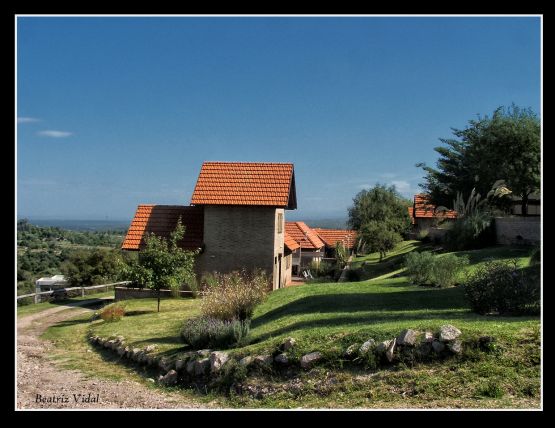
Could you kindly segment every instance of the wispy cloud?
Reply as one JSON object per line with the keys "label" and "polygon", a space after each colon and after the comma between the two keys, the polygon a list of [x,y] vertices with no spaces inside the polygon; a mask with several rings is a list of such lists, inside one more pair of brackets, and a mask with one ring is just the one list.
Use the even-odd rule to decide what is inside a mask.
{"label": "wispy cloud", "polygon": [[17,120],[17,122],[21,124],[26,123],[31,123],[40,122],[40,119],[31,117],[18,117]]}
{"label": "wispy cloud", "polygon": [[45,137],[56,138],[64,138],[73,135],[73,133],[72,132],[53,130],[45,130],[37,132],[37,135]]}

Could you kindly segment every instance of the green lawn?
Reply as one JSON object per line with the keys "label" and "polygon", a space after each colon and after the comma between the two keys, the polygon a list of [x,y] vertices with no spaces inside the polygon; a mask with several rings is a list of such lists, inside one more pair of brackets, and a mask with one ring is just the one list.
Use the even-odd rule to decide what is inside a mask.
{"label": "green lawn", "polygon": [[17,307],[17,317],[25,316],[33,314],[62,305],[66,305],[68,303],[97,298],[110,297],[114,297],[114,290],[106,292],[92,294],[88,294],[84,297],[77,297],[71,298],[67,300],[59,302],[45,302],[36,304],[32,304],[20,306]]}
{"label": "green lawn", "polygon": [[[299,394],[286,380],[273,377],[258,380],[276,391],[257,400],[246,395],[232,396],[226,402],[229,406],[250,407],[446,407],[538,407],[540,383],[540,320],[538,316],[516,317],[481,316],[469,311],[461,287],[443,289],[413,286],[402,276],[395,278],[376,279],[352,283],[309,284],[275,291],[255,311],[251,326],[251,343],[246,347],[229,350],[232,355],[241,356],[274,352],[283,339],[293,336],[297,341],[295,353],[297,357],[307,352],[322,351],[326,360],[322,367],[309,373],[297,373],[297,378],[305,387]],[[497,340],[497,352],[474,354],[431,364],[419,364],[413,367],[400,366],[372,373],[361,367],[343,366],[339,357],[348,345],[372,338],[380,340],[393,338],[403,329],[435,330],[447,322],[456,326],[463,331],[463,339],[492,334]],[[184,320],[199,313],[199,300],[185,299],[163,299],[160,313],[156,313],[156,299],[126,301],[127,315],[118,322],[108,323],[98,320],[87,324],[89,332],[102,336],[123,335],[129,345],[143,346],[154,343],[163,355],[173,355],[187,350],[178,335]],[[497,247],[467,252],[472,264],[466,269],[471,270],[488,259],[518,259],[520,266],[528,265],[530,250],[506,247]],[[414,242],[408,242],[394,257],[420,247]]]}

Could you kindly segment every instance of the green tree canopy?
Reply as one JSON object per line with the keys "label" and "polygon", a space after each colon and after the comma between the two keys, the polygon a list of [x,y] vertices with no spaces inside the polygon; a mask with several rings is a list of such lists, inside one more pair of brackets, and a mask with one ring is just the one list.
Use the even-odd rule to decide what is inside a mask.
{"label": "green tree canopy", "polygon": [[145,286],[156,291],[158,296],[158,312],[160,308],[160,289],[177,289],[194,275],[194,257],[197,252],[186,251],[179,247],[178,243],[183,237],[185,233],[185,229],[180,218],[175,230],[170,235],[169,240],[153,234],[148,235],[145,239],[145,248],[140,251],[137,260],[134,260],[129,264],[123,267],[122,277],[133,282],[141,287]]}
{"label": "green tree canopy", "polygon": [[348,209],[349,224],[353,229],[358,230],[366,223],[373,221],[382,223],[384,227],[399,234],[405,233],[409,228],[411,223],[407,208],[411,203],[400,196],[397,192],[394,186],[389,186],[376,184],[372,189],[360,191],[353,200],[353,205]]}
{"label": "green tree canopy", "polygon": [[513,104],[508,108],[500,107],[496,109],[491,117],[486,116],[470,121],[466,129],[453,129],[454,139],[440,139],[444,146],[436,147],[435,151],[440,155],[435,169],[422,163],[416,164],[426,172],[425,181],[421,186],[431,197],[432,202],[436,204],[451,207],[458,191],[467,199],[474,188],[481,195],[485,197],[497,181],[503,180],[512,193],[522,199],[522,213],[527,214],[528,195],[539,190],[540,184],[541,145],[540,140],[540,121],[536,114],[529,109],[523,109]]}

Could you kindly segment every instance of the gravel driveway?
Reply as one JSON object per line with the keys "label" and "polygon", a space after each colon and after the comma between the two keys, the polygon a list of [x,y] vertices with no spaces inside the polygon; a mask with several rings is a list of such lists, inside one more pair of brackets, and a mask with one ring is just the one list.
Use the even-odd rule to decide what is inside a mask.
{"label": "gravel driveway", "polygon": [[90,304],[91,300],[65,306],[64,305],[24,317],[18,318],[17,339],[17,409],[39,408],[48,409],[73,408],[83,409],[108,408],[197,408],[206,407],[205,403],[194,403],[179,394],[152,389],[140,383],[132,381],[118,381],[103,379],[93,379],[76,370],[68,370],[60,367],[47,358],[54,344],[39,337],[49,326],[92,310],[80,306]]}

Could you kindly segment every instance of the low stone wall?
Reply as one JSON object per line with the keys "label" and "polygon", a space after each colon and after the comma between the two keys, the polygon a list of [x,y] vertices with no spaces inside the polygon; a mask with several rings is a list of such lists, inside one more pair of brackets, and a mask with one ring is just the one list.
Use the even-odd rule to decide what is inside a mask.
{"label": "low stone wall", "polygon": [[530,244],[538,244],[541,240],[541,217],[537,216],[530,217],[495,217],[495,225],[496,241],[498,244],[509,245],[521,244],[525,245]]}
{"label": "low stone wall", "polygon": [[[124,300],[144,298],[157,298],[157,292],[153,290],[147,289],[134,288],[120,287],[115,287],[115,301]],[[160,297],[173,297],[172,290],[161,290]],[[180,297],[192,297],[192,291],[179,291]]]}
{"label": "low stone wall", "polygon": [[428,229],[428,237],[434,242],[443,242],[447,229],[443,228],[442,228],[433,227]]}

